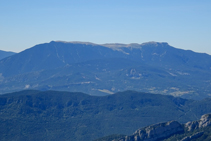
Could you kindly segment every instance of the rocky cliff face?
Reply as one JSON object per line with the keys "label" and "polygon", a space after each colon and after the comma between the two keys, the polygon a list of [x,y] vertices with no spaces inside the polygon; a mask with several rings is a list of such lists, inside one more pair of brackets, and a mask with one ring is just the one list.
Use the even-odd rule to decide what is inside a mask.
{"label": "rocky cliff face", "polygon": [[[133,135],[129,136],[125,136],[125,137],[118,140],[119,141],[156,141],[168,138],[169,137],[176,134],[182,133],[186,130],[187,131],[192,131],[196,129],[203,128],[209,126],[211,126],[211,114],[205,114],[207,115],[203,115],[200,120],[196,121],[188,122],[187,123],[183,125],[176,121],[171,121],[163,123],[161,123],[153,125],[140,129],[137,130]],[[200,137],[205,133],[203,132],[197,132],[197,133],[190,135],[192,136],[187,136],[182,139],[181,141],[189,141],[193,139],[196,139]]]}
{"label": "rocky cliff face", "polygon": [[185,125],[185,127],[189,130],[187,131],[191,131],[195,129],[206,127],[211,125],[211,114],[206,114],[204,115],[203,115],[199,121],[187,122]]}
{"label": "rocky cliff face", "polygon": [[148,141],[154,141],[169,137],[170,136],[177,133],[183,132],[184,130],[181,124],[176,121],[169,121],[171,122],[161,123],[157,124],[143,128],[138,130],[131,136],[126,136],[126,137],[119,140],[120,141],[139,141],[143,140]]}

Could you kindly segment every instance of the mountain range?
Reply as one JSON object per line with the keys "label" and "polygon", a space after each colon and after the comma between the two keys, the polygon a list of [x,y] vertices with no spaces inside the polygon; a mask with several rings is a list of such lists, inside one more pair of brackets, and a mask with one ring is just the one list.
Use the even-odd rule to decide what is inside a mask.
{"label": "mountain range", "polygon": [[58,90],[76,92],[84,92],[93,95],[105,95],[127,90],[132,90],[144,92],[156,93],[176,96],[180,96],[184,98],[201,99],[211,96],[211,56],[203,53],[198,53],[188,50],[177,49],[171,46],[167,43],[151,42],[140,44],[101,44],[103,45],[85,42],[71,42],[53,41],[49,43],[40,44],[16,54],[0,60],[0,91],[2,94],[26,89],[47,90]]}
{"label": "mountain range", "polygon": [[208,141],[211,137],[210,133],[211,127],[203,125],[210,125],[211,115],[203,115],[211,112],[211,71],[211,56],[204,53],[198,53],[188,50],[178,49],[169,45],[168,43],[151,42],[140,44],[97,44],[86,42],[73,42],[53,41],[49,43],[40,44],[19,53],[0,51],[0,127],[0,134],[1,140],[74,140],[78,141],[83,140],[92,140],[97,139],[97,141],[109,140],[130,141],[143,139],[150,140],[156,140],[161,139],[166,141],[175,140],[187,141],[191,139],[196,140],[204,139]]}
{"label": "mountain range", "polygon": [[92,96],[82,93],[72,92],[44,91],[27,90],[18,92],[0,95],[0,135],[2,141],[7,140],[73,140],[77,141],[86,140],[88,141],[112,134],[119,134],[130,135],[136,130],[142,127],[157,123],[175,120],[182,123],[197,120],[204,114],[211,112],[211,99],[209,98],[199,101],[164,95],[137,92],[133,91],[127,91],[105,96]]}

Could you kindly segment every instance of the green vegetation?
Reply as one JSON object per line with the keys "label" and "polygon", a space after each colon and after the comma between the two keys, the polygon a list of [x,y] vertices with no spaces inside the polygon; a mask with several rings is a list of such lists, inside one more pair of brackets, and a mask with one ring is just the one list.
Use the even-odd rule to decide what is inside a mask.
{"label": "green vegetation", "polygon": [[111,141],[118,140],[120,138],[125,137],[125,135],[121,135],[115,134],[113,135],[111,135],[104,137],[94,140],[95,141]]}
{"label": "green vegetation", "polygon": [[0,97],[0,125],[1,127],[0,132],[1,140],[76,140],[80,141],[83,140],[93,140],[105,136],[113,134],[123,134],[128,135],[133,133],[136,129],[153,124],[172,120],[176,120],[182,123],[199,119],[201,115],[211,112],[211,99],[207,99],[202,101],[197,101],[156,94],[150,94],[131,91],[122,92],[112,95],[99,97],[91,96],[81,93],[60,92],[52,91],[46,91],[42,92],[38,91],[32,91],[24,91],[2,95]]}

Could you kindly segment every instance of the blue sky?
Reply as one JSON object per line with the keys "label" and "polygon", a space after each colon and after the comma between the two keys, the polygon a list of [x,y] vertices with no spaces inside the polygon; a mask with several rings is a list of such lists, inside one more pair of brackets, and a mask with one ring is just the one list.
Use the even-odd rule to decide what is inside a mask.
{"label": "blue sky", "polygon": [[0,36],[1,40],[0,45],[0,50],[12,51],[19,52],[25,49],[41,43],[49,42],[53,40],[72,41],[85,41],[102,44],[103,43],[141,43],[150,41],[167,42],[172,46],[177,48],[188,49],[198,52],[205,52],[211,55],[211,0],[177,0],[173,1],[167,0],[59,0],[38,0],[34,1],[20,0],[0,0]]}

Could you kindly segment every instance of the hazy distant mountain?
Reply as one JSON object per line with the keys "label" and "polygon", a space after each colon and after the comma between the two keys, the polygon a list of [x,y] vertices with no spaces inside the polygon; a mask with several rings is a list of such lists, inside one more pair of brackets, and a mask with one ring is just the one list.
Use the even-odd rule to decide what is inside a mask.
{"label": "hazy distant mountain", "polygon": [[39,91],[23,91],[0,96],[0,132],[1,140],[73,140],[77,141],[88,140],[88,141],[112,134],[124,134],[128,135],[133,133],[136,130],[142,127],[161,122],[176,120],[183,123],[199,119],[201,115],[211,112],[211,99],[206,99],[201,101],[197,101],[156,94],[140,93],[132,91],[128,91],[106,96],[99,97],[95,96],[91,96],[81,93],[60,92],[52,91],[41,92]]}
{"label": "hazy distant mountain", "polygon": [[115,50],[121,51],[126,54],[128,54],[128,58],[132,59],[133,60],[141,60],[148,64],[155,66],[164,67],[164,68],[181,69],[185,67],[190,67],[210,70],[211,68],[211,56],[207,54],[203,53],[198,53],[188,50],[184,50],[175,48],[171,46],[164,42],[165,43],[153,42],[146,42],[148,43],[138,44],[105,44],[103,45],[111,48]]}
{"label": "hazy distant mountain", "polygon": [[15,54],[14,52],[9,52],[0,50],[0,60],[9,56],[11,56]]}
{"label": "hazy distant mountain", "polygon": [[111,94],[119,91],[132,90],[147,92],[167,94],[189,98],[194,98],[196,99],[210,96],[211,92],[211,56],[207,54],[193,52],[175,48],[170,46],[166,43],[149,42],[142,44],[109,44],[99,45],[91,43],[75,42],[59,42],[51,41],[53,42],[37,45],[24,51],[4,59],[0,61],[0,89],[2,93],[26,89],[51,90],[61,90],[78,92],[85,92],[94,95],[100,95]]}
{"label": "hazy distant mountain", "polygon": [[[5,59],[1,63],[1,71],[5,70],[5,76],[23,73],[33,71],[56,68],[76,63],[84,62],[92,60],[100,59],[113,58],[126,58],[133,61],[142,62],[155,66],[164,67],[171,67],[176,68],[191,67],[211,70],[211,56],[207,54],[197,53],[174,48],[170,46],[166,43],[162,43],[152,42],[141,44],[131,44],[127,45],[121,44],[121,46],[114,44],[107,44],[103,45],[91,44],[80,42],[57,42],[51,41],[53,42],[37,45],[13,56]],[[8,68],[8,64],[12,68],[16,68],[19,70],[18,72],[13,70],[13,73],[7,72]]]}
{"label": "hazy distant mountain", "polygon": [[13,56],[6,58],[0,62],[0,71],[2,72],[3,76],[11,76],[28,72],[37,71],[47,69],[52,69],[72,64],[91,60],[109,58],[113,58],[116,56],[118,57],[122,55],[122,53],[117,51],[113,51],[112,49],[105,47],[90,44],[90,45],[74,43],[57,42],[51,41],[53,42],[37,45]]}

